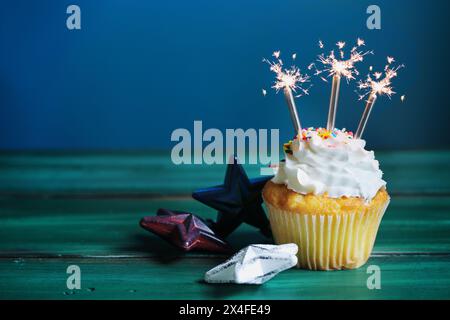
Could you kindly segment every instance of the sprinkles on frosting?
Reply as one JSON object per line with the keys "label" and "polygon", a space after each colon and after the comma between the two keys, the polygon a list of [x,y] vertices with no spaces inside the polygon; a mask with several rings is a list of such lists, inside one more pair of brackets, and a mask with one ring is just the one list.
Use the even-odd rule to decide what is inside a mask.
{"label": "sprinkles on frosting", "polygon": [[335,138],[340,134],[344,134],[347,138],[352,139],[353,139],[353,132],[349,131],[346,131],[346,129],[339,130],[339,129],[328,130],[324,128],[320,127],[318,128],[310,127],[302,130],[301,136],[301,140],[307,141],[307,140],[311,139],[312,135],[313,132],[317,133],[318,136],[325,140],[330,138],[331,137]]}
{"label": "sprinkles on frosting", "polygon": [[[341,130],[338,129],[328,130],[325,128],[320,127],[318,128],[310,127],[308,128],[302,129],[302,133],[295,137],[294,136],[294,140],[299,139],[303,141],[309,141],[314,135],[319,137],[323,139],[323,140],[334,139],[338,138],[338,136],[343,137],[347,139],[354,139],[354,134],[350,131],[346,131],[345,128]],[[292,145],[293,139],[288,142],[283,144],[283,149],[285,153],[289,154],[293,153],[292,149]]]}
{"label": "sprinkles on frosting", "polygon": [[292,155],[293,153],[291,148],[292,144],[292,140],[291,139],[288,143],[284,143],[283,145],[283,149],[286,154],[290,154]]}

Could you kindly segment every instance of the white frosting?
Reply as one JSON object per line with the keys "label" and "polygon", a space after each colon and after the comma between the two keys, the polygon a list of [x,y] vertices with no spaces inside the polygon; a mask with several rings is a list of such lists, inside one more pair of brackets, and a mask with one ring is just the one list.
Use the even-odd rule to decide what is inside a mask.
{"label": "white frosting", "polygon": [[365,141],[361,139],[355,139],[345,131],[334,130],[332,135],[325,139],[319,135],[317,130],[308,129],[303,131],[303,138],[307,135],[308,139],[294,140],[291,146],[292,154],[286,154],[285,162],[281,162],[275,176],[272,181],[278,184],[284,184],[290,189],[301,194],[312,193],[318,195],[327,193],[329,197],[336,198],[345,197],[362,197],[368,202],[375,196],[380,188],[385,186],[386,182],[382,178],[382,172],[379,168],[379,162],[375,160],[373,151],[364,150]]}

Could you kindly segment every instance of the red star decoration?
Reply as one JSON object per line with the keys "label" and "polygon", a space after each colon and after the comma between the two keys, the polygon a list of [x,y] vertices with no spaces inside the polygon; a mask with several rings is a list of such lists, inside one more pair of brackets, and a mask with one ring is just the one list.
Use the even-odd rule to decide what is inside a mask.
{"label": "red star decoration", "polygon": [[141,227],[159,236],[179,248],[185,251],[198,250],[217,252],[230,252],[230,246],[213,232],[205,223],[202,219],[189,212],[173,211],[165,209],[159,209],[156,216],[150,216],[142,218],[140,222]]}

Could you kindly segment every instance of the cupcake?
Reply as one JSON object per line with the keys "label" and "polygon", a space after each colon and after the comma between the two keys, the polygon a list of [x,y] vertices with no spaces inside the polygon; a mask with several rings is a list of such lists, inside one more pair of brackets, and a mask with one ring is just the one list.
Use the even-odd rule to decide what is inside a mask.
{"label": "cupcake", "polygon": [[355,139],[351,133],[336,129],[332,131],[310,128],[304,130],[295,140],[285,145],[285,160],[281,162],[273,179],[266,184],[263,190],[263,198],[269,213],[269,219],[276,244],[295,243],[299,246],[298,259],[298,267],[313,270],[333,270],[358,268],[368,260],[375,241],[379,225],[390,199],[385,187],[387,183],[382,180],[382,173],[372,151],[365,150],[365,140]]}

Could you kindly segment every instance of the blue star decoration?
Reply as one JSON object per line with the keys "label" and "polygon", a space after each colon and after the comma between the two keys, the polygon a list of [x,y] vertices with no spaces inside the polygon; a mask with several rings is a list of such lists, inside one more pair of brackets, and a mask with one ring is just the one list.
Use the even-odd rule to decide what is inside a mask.
{"label": "blue star decoration", "polygon": [[205,223],[202,219],[189,212],[175,211],[164,209],[159,209],[156,216],[150,216],[142,218],[139,225],[146,230],[151,232],[159,236],[184,251],[198,250],[224,253],[228,253],[231,248],[226,242],[215,234]]}
{"label": "blue star decoration", "polygon": [[209,223],[211,227],[219,236],[226,237],[234,231],[239,226],[244,222],[257,228],[267,237],[271,237],[271,231],[269,222],[262,206],[262,197],[261,192],[266,182],[273,177],[265,177],[253,179],[249,179],[242,166],[235,156],[232,163],[228,164],[224,182],[223,185],[197,190],[192,195],[193,198],[214,209],[218,210],[218,214],[216,222]]}

